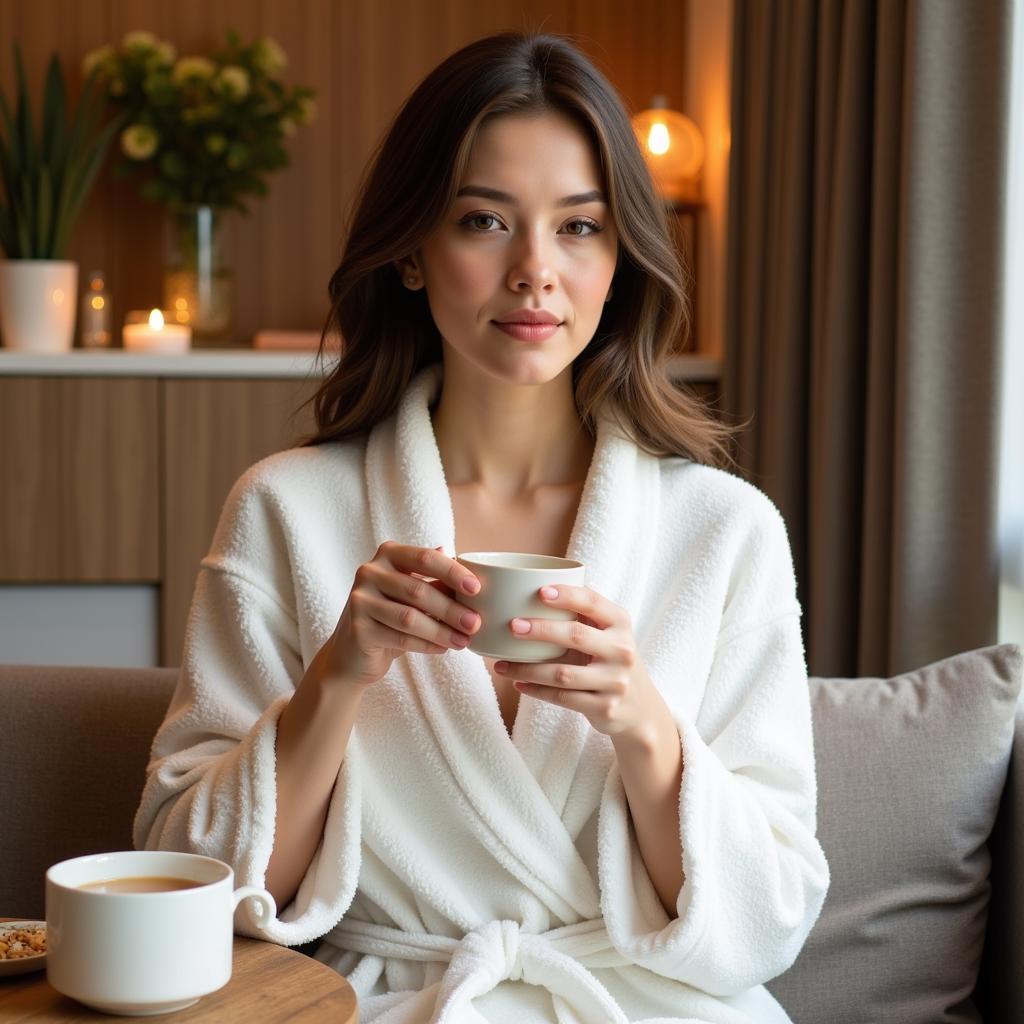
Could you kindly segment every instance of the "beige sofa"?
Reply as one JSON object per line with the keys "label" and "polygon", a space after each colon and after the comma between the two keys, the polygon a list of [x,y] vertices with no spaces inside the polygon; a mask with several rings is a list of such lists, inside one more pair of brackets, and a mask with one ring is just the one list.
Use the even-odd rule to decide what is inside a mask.
{"label": "beige sofa", "polygon": [[[819,831],[834,877],[825,909],[795,965],[769,985],[798,1024],[817,1022],[1024,1021],[1024,900],[1018,868],[1024,861],[1024,713],[1020,711],[1021,650],[1006,644],[963,654],[891,680],[811,680],[819,777]],[[131,848],[131,829],[152,738],[169,702],[176,670],[0,666],[0,916],[44,916],[44,871],[50,863],[83,853]]]}

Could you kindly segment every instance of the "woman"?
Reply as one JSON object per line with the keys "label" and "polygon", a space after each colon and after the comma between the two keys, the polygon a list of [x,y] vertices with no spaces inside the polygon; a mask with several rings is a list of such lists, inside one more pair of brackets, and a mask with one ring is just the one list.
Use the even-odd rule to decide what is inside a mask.
{"label": "woman", "polygon": [[[815,836],[815,776],[807,677],[790,551],[782,516],[761,492],[720,467],[728,432],[669,384],[664,361],[686,318],[682,271],[627,114],[611,86],[571,44],[558,36],[503,34],[478,41],[442,62],[404,105],[371,166],[331,288],[331,329],[346,339],[343,358],[316,398],[318,433],[303,446],[260,461],[234,485],[196,584],[178,689],[156,741],[134,835],[138,847],[194,850],[231,863],[241,884],[267,885],[281,909],[272,921],[239,920],[238,929],[293,945],[324,937],[315,956],[347,976],[359,995],[361,1021],[644,1021],[769,1022],[789,1019],[762,985],[793,962],[819,912],[829,870]],[[484,548],[568,555],[587,564],[587,587],[555,587],[549,604],[578,613],[578,622],[513,621],[512,633],[559,641],[570,653],[545,664],[494,663],[465,649],[480,620],[460,599],[479,583],[452,555]]]}

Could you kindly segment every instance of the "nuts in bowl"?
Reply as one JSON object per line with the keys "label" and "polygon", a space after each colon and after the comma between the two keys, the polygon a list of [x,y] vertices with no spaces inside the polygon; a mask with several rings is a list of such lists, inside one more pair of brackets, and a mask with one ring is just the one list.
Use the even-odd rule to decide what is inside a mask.
{"label": "nuts in bowl", "polygon": [[0,922],[0,976],[16,974],[40,969],[45,965],[46,955],[46,924],[42,921],[21,921]]}

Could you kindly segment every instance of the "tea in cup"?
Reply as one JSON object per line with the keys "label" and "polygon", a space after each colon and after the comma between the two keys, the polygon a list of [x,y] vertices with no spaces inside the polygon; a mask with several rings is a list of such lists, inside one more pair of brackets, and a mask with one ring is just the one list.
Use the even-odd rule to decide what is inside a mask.
{"label": "tea in cup", "polygon": [[46,871],[47,977],[54,989],[89,1006],[116,1015],[150,1015],[182,1009],[226,984],[231,978],[234,910],[248,896],[258,901],[263,921],[277,916],[273,896],[259,887],[234,888],[232,867],[218,859],[186,853],[163,851],[127,851],[78,857],[55,864]]}
{"label": "tea in cup", "polygon": [[567,648],[549,642],[517,637],[511,632],[510,623],[513,618],[542,618],[571,621],[577,618],[576,612],[551,607],[539,597],[541,586],[564,584],[585,586],[585,566],[581,562],[559,557],[526,553],[493,552],[470,552],[456,555],[456,560],[471,570],[481,583],[481,589],[474,595],[459,594],[459,601],[479,612],[482,626],[470,637],[468,649],[483,656],[520,662],[539,662],[564,656]]}

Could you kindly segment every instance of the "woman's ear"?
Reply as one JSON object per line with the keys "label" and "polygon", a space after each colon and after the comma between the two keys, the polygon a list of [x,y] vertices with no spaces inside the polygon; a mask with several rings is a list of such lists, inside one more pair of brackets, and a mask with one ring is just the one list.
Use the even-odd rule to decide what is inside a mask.
{"label": "woman's ear", "polygon": [[411,290],[416,290],[423,285],[422,275],[419,270],[413,257],[405,257],[394,262],[395,267],[400,279],[405,286]]}

